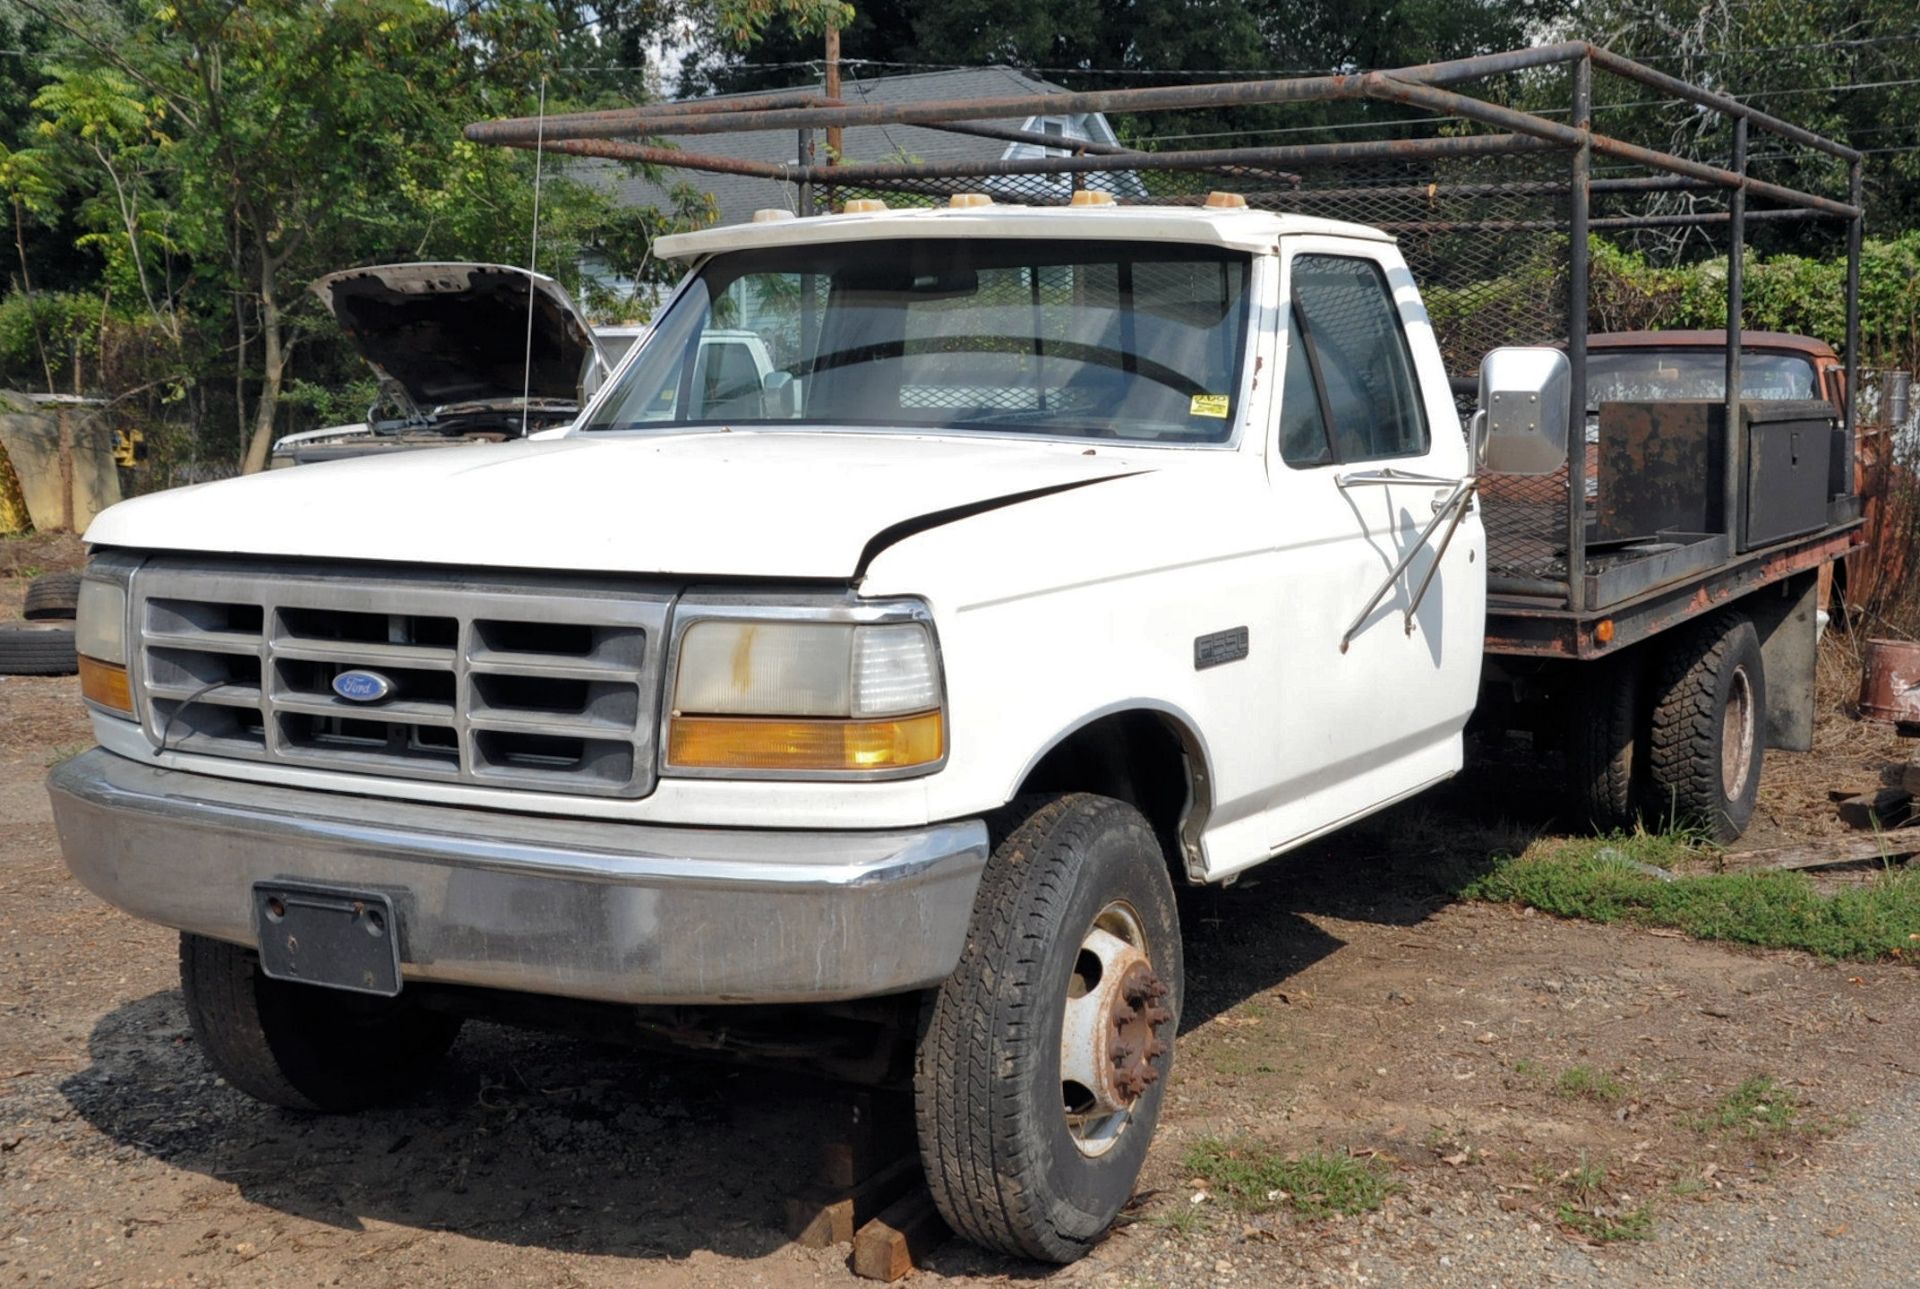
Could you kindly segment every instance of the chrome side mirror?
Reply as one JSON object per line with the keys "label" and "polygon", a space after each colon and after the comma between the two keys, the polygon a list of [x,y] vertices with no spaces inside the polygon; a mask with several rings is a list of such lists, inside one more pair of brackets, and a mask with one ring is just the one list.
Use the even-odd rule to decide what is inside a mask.
{"label": "chrome side mirror", "polygon": [[583,409],[605,382],[612,370],[612,365],[608,363],[596,344],[586,360],[576,385],[576,404]]}
{"label": "chrome side mirror", "polygon": [[1471,441],[1475,464],[1497,474],[1548,475],[1565,465],[1568,447],[1571,368],[1565,352],[1544,347],[1502,347],[1486,353],[1480,368],[1478,406],[1472,424]]}
{"label": "chrome side mirror", "polygon": [[776,370],[766,373],[762,379],[762,414],[765,419],[796,419],[799,414],[799,386],[794,377],[788,372]]}

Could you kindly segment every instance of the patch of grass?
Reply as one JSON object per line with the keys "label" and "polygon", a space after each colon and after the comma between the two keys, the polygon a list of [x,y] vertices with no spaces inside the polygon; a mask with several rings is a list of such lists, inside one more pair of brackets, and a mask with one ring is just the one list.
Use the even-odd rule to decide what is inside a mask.
{"label": "patch of grass", "polygon": [[1244,1212],[1262,1212],[1287,1207],[1303,1218],[1316,1219],[1338,1214],[1350,1216],[1379,1209],[1386,1198],[1400,1189],[1386,1165],[1376,1158],[1317,1152],[1288,1157],[1256,1141],[1207,1138],[1196,1143],[1186,1155],[1186,1167],[1235,1208]]}
{"label": "patch of grass", "polygon": [[1182,1200],[1169,1205],[1165,1208],[1137,1219],[1138,1224],[1161,1229],[1177,1237],[1185,1238],[1208,1228],[1207,1216],[1203,1211],[1204,1206]]}
{"label": "patch of grass", "polygon": [[1572,1099],[1586,1099],[1608,1104],[1618,1101],[1625,1093],[1624,1085],[1614,1077],[1585,1064],[1578,1064],[1567,1069],[1555,1081],[1554,1090],[1560,1096]]}
{"label": "patch of grass", "polygon": [[1920,871],[1889,869],[1866,883],[1823,894],[1804,873],[1779,871],[1675,876],[1668,880],[1648,868],[1669,871],[1684,861],[1711,855],[1711,848],[1691,836],[1639,833],[1606,838],[1553,840],[1534,844],[1519,855],[1499,858],[1491,870],[1460,883],[1456,892],[1465,898],[1530,906],[1561,917],[1677,929],[1699,938],[1807,951],[1829,959],[1903,958],[1915,947],[1908,937],[1920,923]]}
{"label": "patch of grass", "polygon": [[1544,1066],[1539,1062],[1526,1058],[1522,1058],[1514,1063],[1512,1069],[1514,1074],[1522,1077],[1531,1078],[1536,1077],[1544,1073]]}
{"label": "patch of grass", "polygon": [[1607,1175],[1604,1166],[1590,1163],[1583,1155],[1579,1165],[1567,1173],[1565,1180],[1568,1187],[1581,1197],[1591,1197],[1599,1194],[1605,1187]]}
{"label": "patch of grass", "polygon": [[1695,1198],[1708,1192],[1711,1185],[1702,1177],[1687,1177],[1675,1181],[1668,1189],[1668,1193],[1675,1198]]}
{"label": "patch of grass", "polygon": [[1269,1074],[1277,1072],[1265,1054],[1256,1049],[1223,1045],[1208,1053],[1207,1060],[1216,1072],[1223,1075],[1241,1077],[1259,1074]]}
{"label": "patch of grass", "polygon": [[53,768],[89,750],[92,744],[85,742],[76,742],[55,745],[44,758],[45,768]]}
{"label": "patch of grass", "polygon": [[1803,1127],[1796,1099],[1791,1091],[1769,1076],[1754,1076],[1745,1080],[1735,1089],[1717,1102],[1708,1113],[1690,1120],[1688,1125],[1701,1132],[1737,1131],[1748,1137],[1773,1136]]}
{"label": "patch of grass", "polygon": [[1583,1155],[1577,1165],[1554,1179],[1570,1193],[1570,1198],[1559,1203],[1556,1210],[1557,1220],[1565,1227],[1591,1242],[1601,1244],[1620,1241],[1643,1240],[1652,1238],[1652,1207],[1647,1203],[1625,1213],[1609,1211],[1600,1204],[1606,1193],[1607,1171],[1603,1165],[1591,1162]]}
{"label": "patch of grass", "polygon": [[1607,1214],[1579,1208],[1570,1203],[1561,1203],[1557,1215],[1560,1223],[1593,1243],[1602,1244],[1623,1241],[1643,1241],[1653,1238],[1653,1217],[1651,1205],[1643,1205],[1625,1214]]}

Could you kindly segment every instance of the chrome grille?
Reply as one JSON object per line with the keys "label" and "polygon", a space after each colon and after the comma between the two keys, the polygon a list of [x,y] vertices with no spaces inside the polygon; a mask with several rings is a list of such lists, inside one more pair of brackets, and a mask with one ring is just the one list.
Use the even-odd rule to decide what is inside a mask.
{"label": "chrome grille", "polygon": [[[638,797],[653,789],[659,669],[670,591],[586,579],[497,577],[482,581],[451,573],[340,569],[289,572],[256,566],[167,560],[144,565],[133,578],[134,618],[139,638],[134,679],[148,736],[170,749],[316,768],[564,793]],[[360,703],[337,696],[332,681],[350,669],[378,672],[392,687],[381,702]]]}

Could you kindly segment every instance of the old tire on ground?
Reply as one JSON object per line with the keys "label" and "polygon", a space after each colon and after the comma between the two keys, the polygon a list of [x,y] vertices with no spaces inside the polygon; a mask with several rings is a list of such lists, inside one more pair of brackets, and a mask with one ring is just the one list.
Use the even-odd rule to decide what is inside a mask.
{"label": "old tire on ground", "polygon": [[81,577],[78,572],[62,572],[42,575],[31,580],[24,597],[22,612],[27,620],[74,619],[76,611]]}
{"label": "old tire on ground", "polygon": [[458,1034],[460,1019],[413,1007],[406,1002],[275,980],[264,975],[252,950],[183,932],[179,943],[183,995],[194,1035],[211,1066],[233,1086],[261,1101],[296,1110],[334,1112],[353,1110],[401,1098],[427,1084]]}
{"label": "old tire on ground", "polygon": [[926,1010],[916,1058],[916,1119],[922,1159],[938,1210],[958,1234],[988,1249],[1053,1262],[1070,1262],[1089,1252],[1131,1197],[1164,1099],[1183,990],[1179,927],[1167,864],[1150,825],[1133,806],[1102,796],[1071,794],[1018,801],[995,827],[996,843],[982,878],[963,955]]}
{"label": "old tire on ground", "polygon": [[1752,623],[1738,611],[1722,611],[1689,630],[1675,632],[1653,670],[1653,701],[1648,743],[1648,804],[1651,815],[1665,825],[1696,828],[1719,842],[1734,841],[1744,832],[1753,812],[1764,759],[1766,715],[1765,679],[1759,640]]}
{"label": "old tire on ground", "polygon": [[0,674],[25,675],[67,675],[78,669],[74,627],[72,622],[38,621],[34,622],[0,622]]}
{"label": "old tire on ground", "polygon": [[1640,782],[1644,775],[1642,681],[1637,657],[1624,656],[1578,668],[1574,682],[1576,687],[1567,699],[1564,750],[1569,806],[1576,820],[1602,832],[1631,827],[1636,820]]}

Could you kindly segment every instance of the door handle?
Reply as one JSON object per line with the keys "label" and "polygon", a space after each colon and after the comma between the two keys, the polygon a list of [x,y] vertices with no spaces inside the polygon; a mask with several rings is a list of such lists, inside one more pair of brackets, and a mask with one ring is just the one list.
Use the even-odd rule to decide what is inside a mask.
{"label": "door handle", "polygon": [[[1467,512],[1478,483],[1477,477],[1471,476],[1463,479],[1439,480],[1451,489],[1435,506],[1435,513],[1397,562],[1343,634],[1339,649],[1344,655],[1370,615],[1442,524],[1446,526],[1433,560],[1415,589],[1405,610],[1403,624],[1405,634],[1412,635],[1414,617],[1462,520]],[[1390,480],[1394,482],[1427,482],[1425,476]]]}
{"label": "door handle", "polygon": [[1400,484],[1423,485],[1452,489],[1460,483],[1460,479],[1404,471],[1389,467],[1378,469],[1343,473],[1335,476],[1336,485],[1342,489],[1360,486],[1383,486]]}

